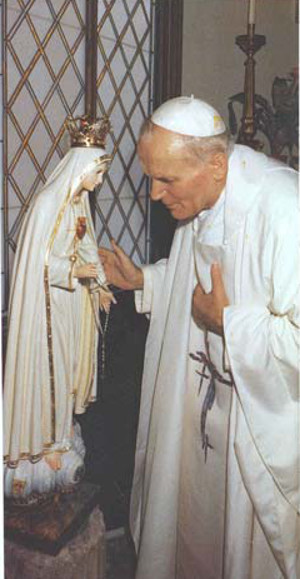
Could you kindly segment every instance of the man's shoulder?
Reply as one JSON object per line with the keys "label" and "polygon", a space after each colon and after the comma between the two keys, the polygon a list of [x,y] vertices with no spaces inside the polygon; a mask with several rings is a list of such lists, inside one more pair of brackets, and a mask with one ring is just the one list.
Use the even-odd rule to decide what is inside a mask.
{"label": "man's shoulder", "polygon": [[282,162],[265,154],[265,153],[256,151],[247,146],[241,145],[235,145],[232,154],[233,164],[243,170],[245,180],[254,181],[257,176],[261,178],[264,173],[271,174],[276,173],[276,179],[281,178],[289,180],[292,182],[297,180],[298,173],[293,169]]}
{"label": "man's shoulder", "polygon": [[259,202],[266,212],[274,214],[281,214],[282,212],[286,215],[295,212],[297,213],[299,209],[299,199],[298,176],[297,172],[282,164],[274,162],[271,159],[262,184],[262,188]]}
{"label": "man's shoulder", "polygon": [[264,230],[280,236],[290,234],[294,235],[299,229],[299,222],[300,218],[299,207],[299,195],[297,183],[297,175],[292,171],[283,168],[279,168],[267,172],[265,181],[260,193],[257,197],[257,203],[252,213],[258,228],[260,222]]}
{"label": "man's shoulder", "polygon": [[255,197],[255,206],[264,214],[275,214],[283,212],[285,215],[291,211],[297,211],[299,207],[298,173],[286,165],[279,161],[269,157],[264,154],[254,151],[248,147],[236,145],[234,149],[234,155],[239,165],[243,167],[243,173],[242,178],[250,189],[255,188],[258,194]]}

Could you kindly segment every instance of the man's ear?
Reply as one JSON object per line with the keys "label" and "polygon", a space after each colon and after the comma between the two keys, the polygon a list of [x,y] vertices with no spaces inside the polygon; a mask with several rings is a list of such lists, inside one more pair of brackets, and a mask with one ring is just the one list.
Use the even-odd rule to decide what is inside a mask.
{"label": "man's ear", "polygon": [[220,183],[226,180],[228,169],[228,158],[226,154],[222,152],[217,152],[212,154],[209,162],[212,172],[215,183]]}

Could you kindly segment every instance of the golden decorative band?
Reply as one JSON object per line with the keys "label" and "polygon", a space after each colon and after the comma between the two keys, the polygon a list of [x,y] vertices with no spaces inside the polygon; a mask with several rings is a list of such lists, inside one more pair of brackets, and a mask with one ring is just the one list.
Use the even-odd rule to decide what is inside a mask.
{"label": "golden decorative band", "polygon": [[51,439],[53,443],[55,440],[55,385],[54,372],[53,349],[52,335],[51,312],[50,290],[49,277],[49,269],[48,265],[45,265],[44,270],[44,285],[46,308],[46,317],[47,335],[48,351],[49,373],[50,384],[51,402]]}
{"label": "golden decorative band", "polygon": [[[5,455],[3,461],[6,467],[13,469],[16,469],[21,461],[28,460],[33,464],[38,462],[45,456],[53,452],[53,444],[45,444],[43,451],[39,453],[34,455],[29,453],[24,453],[26,452],[21,453],[19,459],[11,462],[9,455]],[[70,450],[70,446],[65,446],[55,450],[56,453],[63,454]]]}

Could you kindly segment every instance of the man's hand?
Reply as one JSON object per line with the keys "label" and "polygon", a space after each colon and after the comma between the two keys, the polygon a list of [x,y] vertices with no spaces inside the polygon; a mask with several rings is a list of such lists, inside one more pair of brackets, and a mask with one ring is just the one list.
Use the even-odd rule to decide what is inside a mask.
{"label": "man's hand", "polygon": [[131,290],[142,289],[144,282],[142,270],[136,266],[120,247],[116,244],[114,240],[111,240],[112,251],[104,248],[99,248],[98,252],[105,272],[108,283],[125,290]]}
{"label": "man's hand", "polygon": [[211,268],[211,272],[212,288],[210,293],[206,294],[205,293],[201,285],[198,283],[194,291],[192,306],[192,314],[196,324],[200,327],[204,327],[208,330],[217,334],[223,336],[223,308],[230,304],[225,291],[219,264],[213,264]]}

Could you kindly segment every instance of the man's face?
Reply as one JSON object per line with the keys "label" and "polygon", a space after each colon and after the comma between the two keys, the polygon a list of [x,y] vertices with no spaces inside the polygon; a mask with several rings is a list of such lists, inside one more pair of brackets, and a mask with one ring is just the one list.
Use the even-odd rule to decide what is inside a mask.
{"label": "man's face", "polygon": [[204,161],[200,160],[184,147],[176,134],[155,125],[152,132],[143,136],[138,144],[138,153],[143,170],[151,179],[151,200],[156,201],[161,200],[175,219],[181,220],[193,217],[203,210],[212,207],[218,198],[225,184],[225,174],[222,183],[210,156]]}

